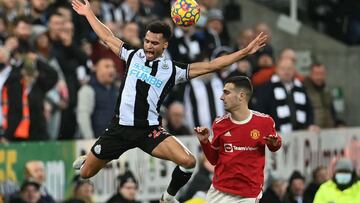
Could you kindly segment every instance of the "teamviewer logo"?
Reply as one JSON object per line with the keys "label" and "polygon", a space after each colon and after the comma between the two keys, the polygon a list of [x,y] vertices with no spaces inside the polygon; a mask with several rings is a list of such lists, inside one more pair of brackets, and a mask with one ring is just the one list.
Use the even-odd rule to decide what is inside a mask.
{"label": "teamviewer logo", "polygon": [[225,152],[233,152],[233,148],[231,143],[226,143],[225,142],[224,147]]}

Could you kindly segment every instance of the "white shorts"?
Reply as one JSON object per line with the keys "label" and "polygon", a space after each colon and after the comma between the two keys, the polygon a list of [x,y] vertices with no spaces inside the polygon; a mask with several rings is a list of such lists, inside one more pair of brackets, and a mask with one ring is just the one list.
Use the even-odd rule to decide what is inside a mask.
{"label": "white shorts", "polygon": [[243,197],[222,192],[214,188],[212,184],[206,196],[206,203],[258,203],[260,199],[262,197],[262,193],[261,191],[257,198],[245,198]]}

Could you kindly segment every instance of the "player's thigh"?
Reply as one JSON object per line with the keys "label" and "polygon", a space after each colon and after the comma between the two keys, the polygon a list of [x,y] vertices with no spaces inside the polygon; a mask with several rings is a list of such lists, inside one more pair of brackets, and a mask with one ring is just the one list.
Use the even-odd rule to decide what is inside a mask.
{"label": "player's thigh", "polygon": [[196,161],[195,157],[193,155],[183,144],[180,140],[173,136],[168,136],[161,142],[152,150],[151,155],[155,156],[155,157],[163,159],[170,160],[176,163],[176,164],[186,168],[191,168],[195,167]]}
{"label": "player's thigh", "polygon": [[93,176],[107,164],[107,163],[112,160],[105,159],[107,160],[100,159],[95,156],[91,150],[87,155],[86,162],[85,160],[84,164],[81,169],[80,173],[82,178],[89,178]]}

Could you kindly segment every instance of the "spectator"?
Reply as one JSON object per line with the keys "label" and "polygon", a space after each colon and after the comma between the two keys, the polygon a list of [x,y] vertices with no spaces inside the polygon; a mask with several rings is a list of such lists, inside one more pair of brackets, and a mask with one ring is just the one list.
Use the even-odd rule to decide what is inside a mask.
{"label": "spectator", "polygon": [[31,22],[29,18],[25,16],[20,16],[16,18],[15,19],[13,23],[13,27],[12,31],[15,37],[18,38],[20,48],[27,47],[29,47],[29,40],[32,33],[32,27]]}
{"label": "spectator", "polygon": [[311,183],[306,187],[304,194],[304,203],[312,203],[315,197],[315,195],[321,185],[329,179],[327,167],[323,166],[318,166],[313,172],[313,179]]}
{"label": "spectator", "polygon": [[[54,54],[64,74],[65,79],[69,94],[69,100],[67,108],[62,111],[60,133],[60,139],[71,139],[75,137],[76,125],[76,117],[75,110],[77,102],[77,93],[80,87],[80,82],[84,82],[86,79],[86,65],[87,57],[86,55],[77,44],[73,41],[74,27],[72,22],[66,21],[64,23],[59,36],[59,41],[55,42],[53,48]],[[50,22],[52,19],[50,17]]]}
{"label": "spectator", "polygon": [[194,34],[195,28],[193,27],[179,27],[175,26],[173,33],[174,32],[173,36],[170,41],[168,51],[169,51],[172,58],[181,61],[188,63],[190,63],[194,61],[195,60],[199,59],[201,53],[200,44],[198,40],[196,38]]}
{"label": "spectator", "polygon": [[88,179],[83,179],[78,175],[76,175],[73,180],[73,185],[74,183],[73,190],[73,194],[71,198],[64,202],[65,203],[95,203],[92,201],[92,197],[94,193],[94,185],[92,181]]}
{"label": "spectator", "polygon": [[123,41],[127,43],[131,46],[135,48],[141,48],[142,46],[142,42],[140,38],[140,29],[137,23],[133,22],[129,22],[129,23],[124,24],[121,30],[122,37],[121,38]]}
{"label": "spectator", "polygon": [[41,197],[40,186],[41,185],[36,182],[31,180],[26,180],[22,183],[21,187],[20,192],[10,199],[10,203],[52,203],[42,198]]}
{"label": "spectator", "polygon": [[20,15],[24,14],[25,6],[26,1],[12,0],[4,0],[0,1],[0,13],[6,16],[8,22],[13,22],[16,17]]}
{"label": "spectator", "polygon": [[300,81],[295,78],[295,66],[292,60],[284,58],[278,61],[276,68],[276,72],[267,83],[259,87],[256,92],[254,108],[259,111],[268,114],[273,117],[276,124],[277,129],[284,133],[290,132],[294,130],[302,129],[317,130],[317,126],[313,125],[313,110],[305,89]]}
{"label": "spectator", "polygon": [[49,193],[45,186],[45,180],[46,176],[45,171],[45,167],[43,162],[38,160],[34,160],[26,162],[25,169],[25,179],[34,181],[40,185],[40,187],[39,189],[41,194],[41,198],[47,202],[51,203],[55,203],[55,202],[53,198]]}
{"label": "spectator", "polygon": [[2,92],[2,99],[3,103],[2,107],[4,119],[6,119],[3,123],[3,127],[5,130],[5,138],[12,141],[21,140],[44,140],[48,139],[43,105],[44,103],[45,95],[56,83],[58,78],[56,72],[44,62],[37,57],[37,55],[29,50],[24,50],[23,56],[18,60],[22,63],[21,67],[13,68],[6,82]]}
{"label": "spectator", "polygon": [[5,41],[8,36],[8,34],[9,34],[7,29],[8,25],[8,23],[5,16],[4,16],[0,14],[0,45],[4,45]]}
{"label": "spectator", "polygon": [[179,198],[180,202],[188,200],[190,200],[185,203],[190,203],[196,199],[200,200],[202,199],[205,201],[206,194],[210,187],[212,183],[212,179],[214,171],[214,167],[206,158],[204,154],[202,154],[200,158],[200,163],[198,171],[195,173],[191,181],[190,181],[186,190],[183,194],[183,196]]}
{"label": "spectator", "polygon": [[30,12],[28,17],[32,20],[32,24],[35,25],[40,25],[45,26],[47,23],[48,12],[47,10],[50,3],[48,0],[30,0]]}
{"label": "spectator", "polygon": [[261,23],[256,24],[255,29],[255,36],[256,36],[262,32],[268,36],[266,44],[263,48],[259,50],[256,55],[260,55],[264,53],[268,54],[271,58],[274,58],[274,53],[272,45],[271,46],[272,35],[271,31],[268,25],[264,22],[259,22]]}
{"label": "spectator", "polygon": [[326,88],[326,69],[325,65],[321,64],[314,64],[311,66],[310,75],[305,78],[304,85],[305,87],[314,110],[314,124],[315,124],[322,128],[333,128],[338,124],[342,123],[337,117],[336,113],[334,109],[332,96],[330,92]]}
{"label": "spectator", "polygon": [[206,55],[210,56],[216,48],[221,46],[228,45],[228,42],[229,38],[226,33],[223,20],[224,20],[224,18],[221,10],[217,9],[211,9],[210,11],[209,9],[207,16],[206,29],[201,33],[196,36],[200,38],[198,38],[201,43],[201,48]]}
{"label": "spectator", "polygon": [[47,129],[50,139],[54,140],[58,138],[60,128],[61,116],[61,110],[67,108],[68,103],[69,99],[68,90],[65,80],[64,74],[60,66],[58,61],[55,57],[52,51],[52,45],[49,36],[47,32],[40,32],[34,37],[34,41],[33,43],[36,50],[39,58],[51,66],[57,73],[59,79],[57,83],[53,89],[49,90],[46,96],[46,100],[44,106],[45,116],[47,123]]}
{"label": "spectator", "polygon": [[336,162],[335,169],[335,173],[332,178],[321,185],[315,196],[314,203],[318,203],[331,202],[341,203],[360,202],[360,182],[356,176],[353,165],[350,159],[345,158],[341,158]]}
{"label": "spectator", "polygon": [[[3,87],[6,81],[10,74],[11,70],[10,61],[9,62],[10,55],[9,51],[5,48],[4,47],[0,47],[0,92],[2,92]],[[4,118],[3,112],[1,110],[0,113],[0,143],[6,140],[3,137],[5,133],[4,130],[3,124]],[[1,105],[3,103],[2,98],[3,97],[0,97],[0,101]]]}
{"label": "spectator", "polygon": [[115,71],[114,62],[109,58],[101,58],[95,65],[95,74],[91,76],[89,84],[83,85],[80,89],[78,93],[78,97],[77,122],[79,126],[80,131],[83,137],[88,139],[93,138],[97,138],[105,130],[113,115],[114,108],[116,101],[118,91],[114,84],[115,78]]}
{"label": "spectator", "polygon": [[138,192],[138,183],[131,171],[126,171],[124,174],[118,177],[120,183],[117,190],[117,193],[110,198],[106,203],[141,203],[137,201],[136,200],[136,196]]}
{"label": "spectator", "polygon": [[189,129],[185,123],[185,113],[184,106],[182,103],[178,102],[174,102],[169,105],[167,113],[166,125],[165,126],[166,130],[171,134],[176,136],[181,135],[190,135],[191,133]]}
{"label": "spectator", "polygon": [[274,172],[270,174],[269,177],[268,181],[269,185],[265,191],[262,198],[260,199],[260,203],[283,203],[284,196],[286,191],[286,184],[284,180],[280,175],[280,174]]}
{"label": "spectator", "polygon": [[[238,35],[236,39],[236,44],[234,48],[236,50],[241,49],[247,46],[247,44],[253,40],[256,36],[255,35],[255,31],[251,28],[246,28],[242,30],[241,30]],[[257,53],[253,54],[255,55],[249,55],[242,59],[244,61],[248,61],[246,62],[250,63],[251,69],[251,74],[255,73],[254,69],[256,64],[257,56],[256,58]]]}
{"label": "spectator", "polygon": [[256,66],[258,71],[252,75],[252,83],[254,84],[254,88],[255,88],[264,84],[268,82],[273,74],[275,73],[275,66],[273,58],[268,54],[266,52],[262,52],[264,53],[258,55],[257,63]]}
{"label": "spectator", "polygon": [[286,194],[284,199],[284,203],[300,203],[304,202],[304,197],[303,197],[305,186],[305,178],[301,174],[299,171],[294,171],[290,177],[289,182],[289,183]]}
{"label": "spectator", "polygon": [[52,13],[49,17],[48,26],[48,32],[50,39],[50,40],[52,43],[60,41],[60,37],[65,20],[63,16],[59,13],[55,12],[56,13]]}
{"label": "spectator", "polygon": [[219,99],[222,93],[223,86],[223,82],[216,73],[211,73],[193,79],[188,82],[183,93],[184,97],[185,115],[187,123],[190,129],[196,126],[202,126],[211,127],[213,121],[216,117],[224,115],[225,111],[222,103],[220,99]]}

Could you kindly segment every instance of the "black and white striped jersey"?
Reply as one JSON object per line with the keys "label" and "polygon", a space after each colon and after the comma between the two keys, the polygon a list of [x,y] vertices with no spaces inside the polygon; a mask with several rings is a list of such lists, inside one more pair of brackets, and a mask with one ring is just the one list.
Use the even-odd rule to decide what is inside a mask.
{"label": "black and white striped jersey", "polygon": [[189,64],[184,64],[173,61],[163,55],[151,61],[147,61],[143,49],[131,49],[128,45],[124,44],[121,49],[120,54],[120,58],[126,61],[126,70],[124,80],[121,85],[116,108],[116,114],[119,118],[119,125],[142,127],[151,126],[160,124],[161,120],[159,113],[160,107],[166,96],[175,84],[185,81],[188,79]]}

